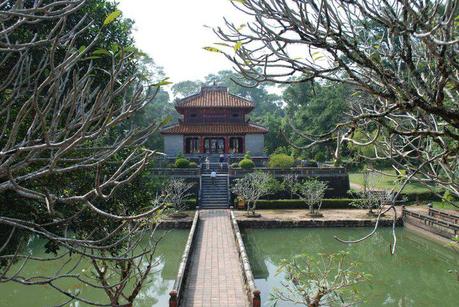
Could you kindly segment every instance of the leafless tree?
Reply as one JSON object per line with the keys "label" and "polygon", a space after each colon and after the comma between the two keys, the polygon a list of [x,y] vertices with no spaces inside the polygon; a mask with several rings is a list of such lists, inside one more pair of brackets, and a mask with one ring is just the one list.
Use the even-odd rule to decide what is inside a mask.
{"label": "leafless tree", "polygon": [[[286,185],[290,191],[301,199],[309,209],[309,215],[319,217],[322,216],[320,210],[327,186],[327,184],[316,179],[308,179],[303,181],[299,181],[297,176],[287,176],[284,180],[284,185]],[[314,208],[315,205],[318,208]]]}
{"label": "leafless tree", "polygon": [[261,197],[270,194],[270,184],[273,179],[271,175],[267,173],[261,172],[254,172],[249,174],[248,174],[243,177],[236,180],[234,185],[232,188],[232,192],[245,201],[247,205],[247,214],[251,213],[252,216],[256,216],[256,203]]}
{"label": "leafless tree", "polygon": [[[151,265],[155,244],[145,249],[137,250],[143,234],[156,224],[149,220],[164,206],[164,199],[160,196],[142,212],[119,208],[102,208],[98,205],[111,198],[120,187],[132,181],[144,168],[155,152],[140,146],[162,123],[153,123],[144,129],[125,124],[126,120],[153,100],[162,82],[146,89],[128,63],[135,56],[134,52],[122,48],[117,52],[96,49],[103,34],[95,26],[95,22],[85,15],[72,27],[68,26],[69,16],[86,6],[86,0],[56,1],[0,1],[0,67],[6,76],[0,82],[0,195],[12,194],[30,204],[44,218],[18,217],[9,214],[0,216],[0,226],[8,230],[5,241],[0,243],[0,282],[15,282],[28,285],[47,284],[68,296],[70,301],[76,299],[89,304],[97,304],[59,287],[56,282],[63,278],[75,278],[91,286],[103,288],[110,295],[111,304],[117,304],[127,281],[131,281],[133,275],[140,276],[135,284],[141,286],[149,269],[139,272],[145,258]],[[93,284],[72,270],[65,270],[60,266],[52,276],[38,276],[26,277],[22,272],[28,261],[51,261],[71,255],[92,260],[101,284]],[[14,237],[19,232],[37,235],[55,245],[56,255],[44,258],[23,254],[19,244],[9,253]],[[107,262],[128,265],[132,270],[121,269],[122,278],[114,283],[104,283]],[[87,219],[101,220],[100,228],[82,232],[74,231]],[[77,40],[90,31],[95,34],[88,45],[79,47]],[[45,25],[50,29],[46,35],[30,34],[31,24],[35,29]],[[121,12],[115,11],[104,20],[104,27],[113,22]],[[86,179],[85,184],[69,184],[75,174]],[[102,58],[110,64],[103,68],[95,63]],[[61,182],[57,189],[45,183],[54,180]],[[135,295],[136,290],[125,298],[128,304]]]}
{"label": "leafless tree", "polygon": [[253,20],[240,26],[227,20],[224,28],[216,28],[215,33],[231,48],[228,52],[222,47],[206,49],[223,53],[243,76],[253,81],[249,86],[268,81],[279,83],[309,82],[315,80],[324,80],[349,84],[355,89],[347,119],[323,135],[309,135],[300,127],[291,126],[296,135],[308,141],[304,148],[335,139],[338,146],[334,158],[339,159],[340,147],[346,142],[362,146],[373,146],[374,154],[365,158],[372,160],[391,159],[395,168],[406,170],[405,181],[400,187],[399,193],[411,179],[451,191],[454,195],[459,196],[459,57],[458,0],[413,1],[385,0],[356,1],[352,0],[339,1],[327,0],[305,1],[246,0],[233,2],[236,8],[250,16]]}
{"label": "leafless tree", "polygon": [[286,278],[282,283],[283,288],[275,288],[270,298],[275,302],[283,301],[291,303],[310,307],[329,306],[347,306],[356,305],[358,299],[355,290],[355,285],[368,279],[368,275],[357,270],[357,263],[347,261],[348,253],[340,252],[339,253],[327,255],[321,255],[318,259],[305,255],[301,255],[289,260],[283,260],[279,269],[278,273],[282,272],[286,274]]}
{"label": "leafless tree", "polygon": [[[385,205],[389,205],[396,201],[393,198],[395,194],[393,190],[385,190],[378,187],[378,178],[380,178],[379,174],[378,174],[367,169],[365,169],[362,174],[363,178],[363,189],[359,194],[360,198],[350,204],[354,206],[360,208],[364,208],[369,210],[368,215],[373,216],[378,216],[382,209],[383,210]],[[376,209],[376,212],[372,211]]]}
{"label": "leafless tree", "polygon": [[166,201],[173,205],[174,210],[175,210],[174,214],[180,217],[183,216],[178,213],[183,210],[184,210],[185,206],[184,202],[187,198],[191,196],[190,190],[194,184],[189,182],[187,183],[185,179],[181,178],[171,178],[165,186],[163,190],[163,193],[168,195]]}

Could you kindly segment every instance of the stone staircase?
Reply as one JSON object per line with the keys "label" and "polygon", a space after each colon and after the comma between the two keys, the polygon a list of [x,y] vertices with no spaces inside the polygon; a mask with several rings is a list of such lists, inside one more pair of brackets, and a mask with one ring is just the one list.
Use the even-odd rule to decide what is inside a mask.
{"label": "stone staircase", "polygon": [[[223,162],[223,167],[220,167],[220,163],[210,163],[208,170],[205,164],[202,165],[201,174],[201,184],[200,205],[199,203],[201,209],[229,208],[228,189],[228,164]],[[212,182],[212,178],[209,176],[213,169],[217,172],[217,177],[215,178],[215,182]]]}

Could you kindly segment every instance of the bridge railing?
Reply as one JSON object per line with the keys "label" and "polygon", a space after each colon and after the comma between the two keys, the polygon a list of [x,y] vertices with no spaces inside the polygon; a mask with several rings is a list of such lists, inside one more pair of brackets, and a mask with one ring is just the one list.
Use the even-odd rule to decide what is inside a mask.
{"label": "bridge railing", "polygon": [[404,207],[402,211],[403,220],[414,225],[437,234],[446,238],[450,239],[458,235],[459,231],[459,225],[439,218],[424,214],[408,210]]}
{"label": "bridge railing", "polygon": [[459,215],[448,212],[445,211],[432,208],[429,208],[428,215],[433,217],[437,217],[455,224],[458,224],[459,226],[458,220],[459,222]]}
{"label": "bridge railing", "polygon": [[196,235],[195,233],[198,226],[199,220],[199,211],[196,211],[190,231],[186,245],[184,250],[175,282],[172,291],[168,294],[170,295],[169,302],[169,307],[177,307],[182,299],[187,275],[190,265],[192,251],[196,243]]}
{"label": "bridge railing", "polygon": [[242,238],[240,233],[238,224],[233,211],[231,211],[231,223],[236,242],[238,252],[241,266],[243,273],[243,277],[247,287],[247,293],[249,301],[252,307],[261,307],[261,301],[260,292],[255,286],[255,282],[252,271]]}

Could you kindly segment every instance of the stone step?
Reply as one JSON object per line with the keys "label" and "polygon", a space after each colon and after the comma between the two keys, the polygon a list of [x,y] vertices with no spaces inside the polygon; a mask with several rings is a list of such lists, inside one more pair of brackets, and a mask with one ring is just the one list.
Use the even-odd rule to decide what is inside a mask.
{"label": "stone step", "polygon": [[228,191],[226,190],[214,190],[212,191],[204,191],[200,194],[202,195],[228,195]]}
{"label": "stone step", "polygon": [[215,202],[207,201],[209,202],[204,202],[199,205],[205,206],[208,205],[213,205],[228,206],[228,203],[226,202]]}
{"label": "stone step", "polygon": [[225,193],[203,193],[202,195],[201,193],[201,198],[227,198],[227,194]]}
{"label": "stone step", "polygon": [[210,200],[206,201],[202,201],[201,204],[202,205],[213,204],[224,205],[228,205],[228,202],[224,201],[215,201]]}
{"label": "stone step", "polygon": [[201,199],[201,203],[210,203],[214,202],[219,203],[228,203],[228,200],[226,199],[221,199],[211,198],[207,198],[205,199]]}
{"label": "stone step", "polygon": [[227,190],[227,185],[225,184],[216,185],[218,184],[214,185],[203,186],[202,191],[210,190],[215,189],[223,189]]}
{"label": "stone step", "polygon": [[205,206],[200,206],[200,209],[225,209],[230,207],[227,205],[203,205]]}
{"label": "stone step", "polygon": [[200,204],[199,204],[201,208],[229,208],[228,193],[228,177],[227,173],[228,171],[227,164],[224,164],[224,168],[222,170],[219,163],[211,163],[209,169],[207,169],[204,164],[201,170],[202,174],[209,174],[213,170],[217,171],[218,176],[212,179],[209,175],[203,175],[201,178],[201,193]]}

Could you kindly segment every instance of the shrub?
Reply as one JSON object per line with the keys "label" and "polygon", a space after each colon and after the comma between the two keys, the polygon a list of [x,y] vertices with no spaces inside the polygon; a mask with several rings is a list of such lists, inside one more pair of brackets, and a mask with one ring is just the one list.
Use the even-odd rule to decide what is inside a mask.
{"label": "shrub", "polygon": [[250,160],[251,159],[251,155],[249,151],[245,153],[244,158],[245,159],[249,159]]}
{"label": "shrub", "polygon": [[178,168],[188,168],[190,165],[190,161],[184,158],[178,158],[175,162],[175,166]]}
{"label": "shrub", "polygon": [[324,162],[326,159],[325,153],[322,151],[321,151],[317,153],[314,157],[315,160],[320,162]]}
{"label": "shrub", "polygon": [[451,194],[449,190],[446,190],[443,195],[442,199],[442,203],[444,204],[448,204],[454,201],[455,199],[453,195]]}
{"label": "shrub", "polygon": [[231,168],[238,168],[239,166],[239,164],[237,163],[232,163],[231,166]]}
{"label": "shrub", "polygon": [[308,167],[318,167],[318,163],[314,160],[308,160],[304,162],[303,165],[303,166]]}
{"label": "shrub", "polygon": [[251,169],[255,167],[255,165],[253,161],[249,159],[244,158],[244,159],[240,161],[238,165],[239,165],[240,168],[245,169]]}
{"label": "shrub", "polygon": [[291,168],[294,164],[294,158],[285,154],[274,154],[272,155],[271,155],[268,162],[268,166],[271,168],[280,168],[284,169]]}
{"label": "shrub", "polygon": [[170,163],[166,166],[169,168],[176,168],[176,167],[175,163]]}
{"label": "shrub", "polygon": [[197,168],[198,166],[199,165],[195,162],[190,162],[189,165],[190,168]]}

